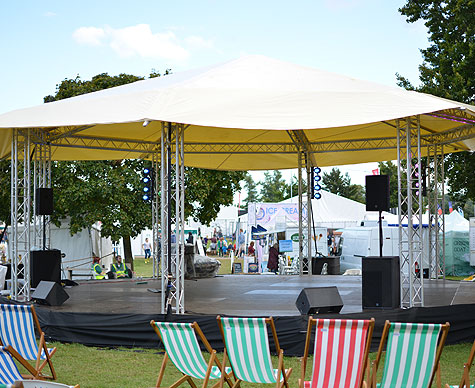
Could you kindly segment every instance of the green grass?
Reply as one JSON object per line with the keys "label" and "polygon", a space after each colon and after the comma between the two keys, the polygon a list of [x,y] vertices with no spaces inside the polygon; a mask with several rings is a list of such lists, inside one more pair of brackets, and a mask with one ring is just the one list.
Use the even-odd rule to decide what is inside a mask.
{"label": "green grass", "polygon": [[137,277],[152,277],[153,275],[153,263],[151,258],[146,264],[143,256],[141,257],[135,257],[134,260],[134,273],[135,271]]}
{"label": "green grass", "polygon": [[[58,382],[69,384],[80,384],[82,388],[122,388],[154,387],[164,353],[157,349],[129,349],[125,348],[109,349],[90,347],[77,344],[52,343],[59,348],[53,358],[54,365],[58,376]],[[467,343],[445,347],[441,358],[442,378],[442,383],[458,384],[462,373],[463,363],[467,361],[471,345]],[[293,371],[290,380],[290,388],[298,387],[298,379],[300,375],[300,359],[296,357],[285,357],[284,364],[287,368],[293,367]],[[162,383],[163,387],[169,386],[181,376],[174,366],[169,362],[166,370],[165,377]],[[262,387],[271,385],[254,384],[244,383],[243,387]],[[307,367],[307,379],[311,372],[311,367]],[[379,375],[381,372],[384,360],[383,359],[379,369]],[[273,357],[273,362],[277,367],[277,358]],[[376,354],[372,353],[369,358],[374,359]],[[222,354],[218,354],[219,359],[222,359]],[[202,382],[197,382],[199,388]]]}

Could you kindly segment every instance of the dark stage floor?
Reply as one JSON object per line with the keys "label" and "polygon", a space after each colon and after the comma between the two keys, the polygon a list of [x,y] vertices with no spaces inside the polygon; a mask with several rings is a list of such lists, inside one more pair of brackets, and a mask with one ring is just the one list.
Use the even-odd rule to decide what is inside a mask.
{"label": "dark stage floor", "polygon": [[[361,312],[361,276],[344,276],[322,275],[304,276],[260,275],[226,275],[215,278],[185,281],[185,308],[187,313],[216,315],[220,314],[248,316],[295,316],[300,314],[295,305],[296,298],[303,288],[337,286],[344,303],[342,314]],[[84,281],[78,286],[66,289],[70,297],[62,306],[46,308],[56,311],[74,312],[156,314],[160,312],[161,294],[147,291],[148,288],[160,289],[160,281],[151,279],[103,281],[96,280]],[[443,306],[475,303],[475,282],[462,282],[424,279],[425,307]]]}

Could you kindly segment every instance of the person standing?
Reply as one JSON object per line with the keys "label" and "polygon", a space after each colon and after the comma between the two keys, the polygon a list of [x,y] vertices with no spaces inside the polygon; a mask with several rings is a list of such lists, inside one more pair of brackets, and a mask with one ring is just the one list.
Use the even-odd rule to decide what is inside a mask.
{"label": "person standing", "polygon": [[269,250],[269,255],[268,259],[267,268],[272,272],[277,273],[278,269],[278,260],[279,262],[278,256],[279,252],[278,251],[278,243],[275,243]]}
{"label": "person standing", "polygon": [[255,252],[254,241],[251,241],[249,246],[248,249],[248,256],[254,256],[255,258]]}
{"label": "person standing", "polygon": [[149,263],[148,262],[151,256],[151,245],[147,237],[145,240],[145,241],[142,246],[144,251],[145,257],[145,263]]}
{"label": "person standing", "polygon": [[238,244],[239,248],[238,252],[237,257],[240,257],[244,255],[245,253],[245,235],[242,228],[241,227],[238,237]]}

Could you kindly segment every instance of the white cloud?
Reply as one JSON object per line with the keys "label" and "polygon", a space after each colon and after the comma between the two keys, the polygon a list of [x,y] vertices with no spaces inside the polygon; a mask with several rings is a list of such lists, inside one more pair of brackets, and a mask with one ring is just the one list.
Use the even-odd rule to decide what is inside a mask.
{"label": "white cloud", "polygon": [[51,11],[48,11],[43,14],[46,17],[53,17],[57,16],[57,14]]}
{"label": "white cloud", "polygon": [[79,29],[75,30],[73,34],[73,38],[80,44],[94,46],[100,46],[103,42],[103,41],[106,36],[104,29],[100,28],[92,27],[80,27]]}
{"label": "white cloud", "polygon": [[190,55],[190,49],[208,49],[213,48],[213,41],[205,39],[199,36],[190,36],[180,40],[172,30],[154,34],[148,24],[138,24],[138,25],[117,29],[107,26],[103,28],[93,27],[81,27],[74,31],[73,38],[80,44],[94,46],[103,45],[107,45],[121,57],[128,57],[137,56],[145,58],[162,58],[171,60],[182,61],[187,59]]}

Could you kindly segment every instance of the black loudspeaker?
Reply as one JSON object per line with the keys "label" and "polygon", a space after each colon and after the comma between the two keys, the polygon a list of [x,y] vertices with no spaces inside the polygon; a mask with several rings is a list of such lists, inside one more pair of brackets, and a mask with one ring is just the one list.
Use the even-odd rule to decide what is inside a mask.
{"label": "black loudspeaker", "polygon": [[53,188],[37,188],[36,191],[35,214],[38,215],[51,215],[53,212]]}
{"label": "black loudspeaker", "polygon": [[61,283],[61,250],[40,250],[38,251],[31,251],[30,264],[30,273],[31,287],[34,288],[43,280]]}
{"label": "black loudspeaker", "polygon": [[390,198],[389,175],[370,175],[366,177],[366,211],[389,211]]}
{"label": "black loudspeaker", "polygon": [[32,298],[35,299],[38,303],[47,305],[52,306],[60,306],[70,297],[59,284],[55,282],[47,281],[41,281],[38,285],[35,290],[32,294]]}
{"label": "black loudspeaker", "polygon": [[296,301],[296,306],[302,315],[333,313],[339,313],[343,306],[343,302],[336,286],[330,287],[303,288]]}
{"label": "black loudspeaker", "polygon": [[370,309],[394,309],[400,307],[400,275],[399,256],[394,256],[378,257],[362,257],[362,307]]}

